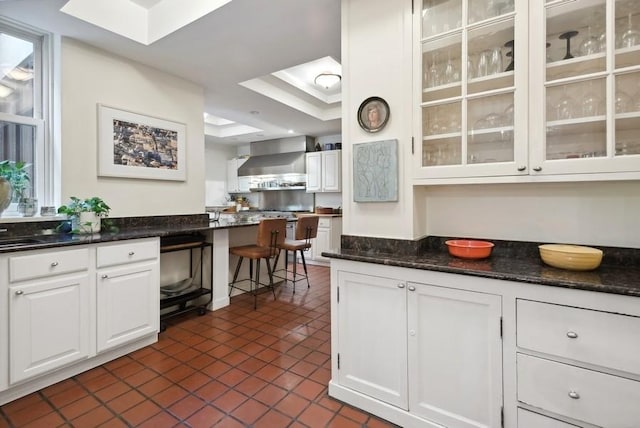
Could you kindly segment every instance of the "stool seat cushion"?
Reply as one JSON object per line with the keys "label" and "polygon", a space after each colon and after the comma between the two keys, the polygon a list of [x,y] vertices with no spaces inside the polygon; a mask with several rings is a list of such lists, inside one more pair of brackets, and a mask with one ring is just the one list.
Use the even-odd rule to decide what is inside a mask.
{"label": "stool seat cushion", "polygon": [[311,248],[311,243],[306,240],[297,240],[285,239],[284,243],[278,245],[278,248],[283,249],[290,251],[303,250]]}
{"label": "stool seat cushion", "polygon": [[229,248],[229,252],[237,256],[242,257],[253,259],[258,259],[272,257],[276,255],[277,249],[268,247],[264,247],[255,245],[246,245],[242,246],[233,247]]}

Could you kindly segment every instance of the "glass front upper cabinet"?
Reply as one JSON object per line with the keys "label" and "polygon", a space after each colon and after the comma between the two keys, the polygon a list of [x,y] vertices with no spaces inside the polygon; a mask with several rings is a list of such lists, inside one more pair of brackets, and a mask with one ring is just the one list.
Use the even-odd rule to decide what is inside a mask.
{"label": "glass front upper cabinet", "polygon": [[419,179],[465,179],[478,177],[556,175],[558,180],[571,179],[572,174],[599,174],[598,179],[639,179],[640,167],[640,0],[547,0],[543,2],[529,2],[522,0],[422,0],[416,22],[418,37],[420,85],[421,139],[417,145],[415,177]]}
{"label": "glass front upper cabinet", "polygon": [[[578,1],[547,1],[545,7],[545,37],[544,112],[545,122],[544,149],[539,168],[545,173],[570,172],[614,172],[637,171],[640,152],[640,2],[636,0],[582,0]],[[566,162],[572,159],[583,159],[583,162]]]}
{"label": "glass front upper cabinet", "polygon": [[419,144],[420,163],[418,169],[424,177],[443,178],[505,174],[515,172],[518,153],[514,144],[515,139],[514,126],[516,121],[515,48],[518,43],[515,35],[516,15],[513,0],[423,0],[420,19],[421,33],[420,38],[422,87],[420,105],[422,115],[421,132],[422,139]]}

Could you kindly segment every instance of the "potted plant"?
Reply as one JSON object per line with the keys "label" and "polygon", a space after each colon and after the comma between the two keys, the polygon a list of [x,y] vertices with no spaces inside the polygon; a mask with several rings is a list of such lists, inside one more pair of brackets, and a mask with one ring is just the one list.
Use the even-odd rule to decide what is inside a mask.
{"label": "potted plant", "polygon": [[82,199],[72,196],[70,204],[59,206],[58,213],[65,214],[71,219],[72,233],[98,233],[101,229],[101,218],[108,216],[110,208],[101,198],[97,197]]}
{"label": "potted plant", "polygon": [[[10,203],[16,204],[14,209],[12,211],[17,211],[17,205],[25,200],[26,192],[30,185],[30,176],[27,170],[31,165],[22,161],[15,161],[5,160],[0,162],[0,178],[4,178],[11,187],[11,192],[9,192]],[[8,205],[5,200],[0,200],[0,206],[4,205]]]}

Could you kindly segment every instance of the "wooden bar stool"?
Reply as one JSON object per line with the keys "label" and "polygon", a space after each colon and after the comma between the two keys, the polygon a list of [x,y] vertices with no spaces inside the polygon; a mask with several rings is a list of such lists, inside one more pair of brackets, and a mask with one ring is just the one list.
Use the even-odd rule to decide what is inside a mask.
{"label": "wooden bar stool", "polygon": [[[280,218],[262,219],[258,226],[258,230],[256,244],[233,247],[229,248],[229,253],[239,257],[232,282],[229,285],[229,296],[234,288],[247,292],[236,284],[243,281],[249,281],[249,292],[254,295],[254,309],[257,309],[257,296],[260,285],[271,288],[275,299],[276,298],[273,283],[273,273],[269,262],[270,258],[277,256],[279,251],[278,246],[284,243],[286,235],[286,219]],[[260,261],[264,259],[266,264],[269,277],[269,284],[260,284]],[[244,258],[249,258],[249,278],[237,279],[242,262]],[[257,260],[255,278],[253,272],[253,261]]]}
{"label": "wooden bar stool", "polygon": [[[292,272],[293,293],[295,293],[295,288],[296,282],[306,278],[308,289],[310,286],[304,253],[311,247],[311,239],[316,238],[319,220],[319,216],[309,215],[311,216],[302,216],[298,218],[295,231],[295,236],[293,240],[287,239],[281,244],[278,245],[278,248],[285,251],[285,275],[283,279],[288,280],[288,273]],[[299,251],[303,266],[304,271],[304,275],[300,275],[300,279],[297,279],[297,267],[296,252]],[[293,251],[293,271],[288,271],[288,252]],[[280,253],[279,251],[273,266],[277,265]]]}

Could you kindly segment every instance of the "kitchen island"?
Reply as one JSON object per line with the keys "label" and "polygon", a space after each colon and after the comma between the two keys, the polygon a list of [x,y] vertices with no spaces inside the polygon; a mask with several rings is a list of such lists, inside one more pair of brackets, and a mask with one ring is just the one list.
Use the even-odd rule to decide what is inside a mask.
{"label": "kitchen island", "polygon": [[449,256],[444,242],[447,238],[431,237],[418,241],[387,240],[343,235],[341,251],[323,254],[331,259],[332,378],[329,387],[329,395],[403,426],[428,427],[509,427],[528,428],[551,427],[634,426],[640,418],[640,361],[637,357],[640,351],[640,278],[639,249],[603,248],[605,255],[602,265],[594,271],[574,272],[544,266],[537,253],[537,243],[495,242],[494,253],[486,260],[465,260]]}

